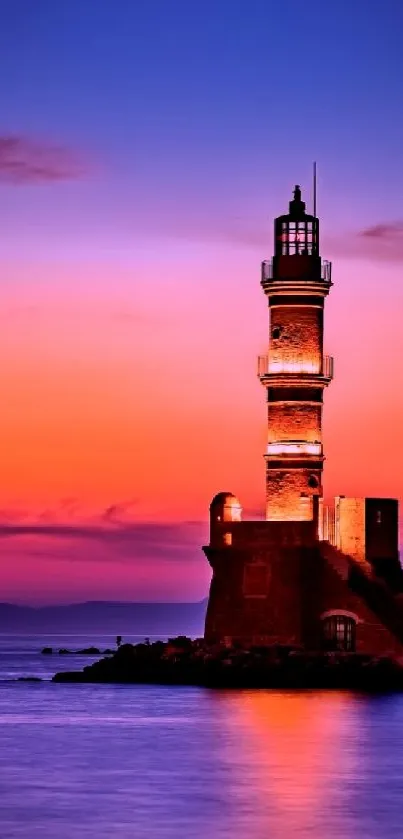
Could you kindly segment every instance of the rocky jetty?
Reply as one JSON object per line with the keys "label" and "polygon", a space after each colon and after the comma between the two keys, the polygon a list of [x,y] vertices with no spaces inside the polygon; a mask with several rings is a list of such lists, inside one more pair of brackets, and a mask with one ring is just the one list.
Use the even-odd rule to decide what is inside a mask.
{"label": "rocky jetty", "polygon": [[15,681],[22,682],[40,682],[43,680],[39,677],[29,676],[25,677],[20,677]]}
{"label": "rocky jetty", "polygon": [[339,653],[309,653],[295,648],[279,646],[244,649],[219,645],[209,646],[202,640],[192,640],[186,637],[179,637],[165,642],[124,644],[110,657],[105,657],[79,671],[57,673],[53,678],[53,682],[99,683],[191,685],[232,688],[322,689],[327,688],[372,691],[403,690],[403,669],[398,662],[390,658],[376,658],[366,655]]}

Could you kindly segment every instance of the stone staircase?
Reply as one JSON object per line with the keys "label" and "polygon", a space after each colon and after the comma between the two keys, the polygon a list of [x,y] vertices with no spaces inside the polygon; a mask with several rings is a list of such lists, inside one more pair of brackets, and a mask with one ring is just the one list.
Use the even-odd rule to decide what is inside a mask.
{"label": "stone staircase", "polygon": [[348,581],[350,575],[352,559],[345,554],[344,554],[327,541],[321,541],[321,554],[334,569],[344,581]]}
{"label": "stone staircase", "polygon": [[351,590],[364,601],[366,605],[403,645],[403,595],[394,593],[383,579],[375,576],[371,564],[365,560],[357,560],[341,552],[330,543],[323,540],[321,544],[321,554],[325,559],[348,585]]}

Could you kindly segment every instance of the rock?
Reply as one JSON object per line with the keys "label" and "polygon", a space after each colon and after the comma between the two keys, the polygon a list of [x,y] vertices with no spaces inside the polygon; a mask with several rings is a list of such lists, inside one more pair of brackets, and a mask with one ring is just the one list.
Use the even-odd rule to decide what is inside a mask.
{"label": "rock", "polygon": [[88,648],[84,648],[79,650],[75,652],[75,654],[80,655],[89,655],[91,656],[96,655],[100,655],[101,653],[100,649],[96,647],[90,647]]}
{"label": "rock", "polygon": [[20,682],[41,682],[42,680],[41,678],[31,676],[33,677],[18,677],[17,681]]}
{"label": "rock", "polygon": [[76,671],[68,672],[57,673],[52,679],[53,682],[66,682],[70,683],[81,682],[87,681],[83,677],[83,673]]}
{"label": "rock", "polygon": [[51,647],[44,647],[41,652],[41,654],[46,655],[52,655],[53,653],[53,648]]}

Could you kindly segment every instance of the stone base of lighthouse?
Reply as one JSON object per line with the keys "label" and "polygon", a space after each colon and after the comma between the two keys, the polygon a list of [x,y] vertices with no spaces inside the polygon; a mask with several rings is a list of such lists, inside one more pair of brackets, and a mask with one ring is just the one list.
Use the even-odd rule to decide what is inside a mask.
{"label": "stone base of lighthouse", "polygon": [[[213,571],[206,619],[205,636],[208,643],[238,644],[244,647],[281,644],[312,650],[339,650],[380,655],[403,656],[403,576],[397,552],[397,502],[386,499],[340,499],[331,513],[326,512],[325,534],[323,530],[323,511],[319,537],[328,536],[331,540],[319,538],[316,521],[240,521],[238,502],[229,494],[219,494],[211,505],[211,535],[209,545],[203,548]],[[231,509],[238,511],[232,520]]]}

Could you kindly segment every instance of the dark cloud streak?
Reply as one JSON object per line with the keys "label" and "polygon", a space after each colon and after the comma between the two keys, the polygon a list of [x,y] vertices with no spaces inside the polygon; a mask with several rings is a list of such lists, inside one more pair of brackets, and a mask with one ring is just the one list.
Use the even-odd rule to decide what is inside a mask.
{"label": "dark cloud streak", "polygon": [[395,243],[397,241],[401,241],[403,245],[403,221],[396,221],[398,222],[379,224],[375,225],[360,231],[358,235],[365,238],[380,240],[391,243]]}
{"label": "dark cloud streak", "polygon": [[41,141],[18,135],[0,135],[0,180],[14,185],[33,184],[72,180],[82,177],[87,172],[87,168],[79,157],[73,151],[63,146],[54,145]]}
{"label": "dark cloud streak", "polygon": [[[115,554],[117,560],[129,561],[139,559],[182,561],[188,558],[190,551],[201,544],[206,530],[206,524],[202,522],[180,522],[170,523],[158,521],[154,522],[112,522],[108,524],[102,517],[100,523],[46,523],[40,520],[33,522],[12,522],[0,524],[0,540],[11,540],[23,537],[34,540],[33,545],[49,539],[55,540],[55,544],[71,544],[75,540],[78,549],[79,543],[94,543],[94,552],[73,551],[69,556],[69,561],[80,561],[84,560],[97,561],[103,560],[95,546],[110,548]],[[57,551],[53,557],[57,562]]]}

